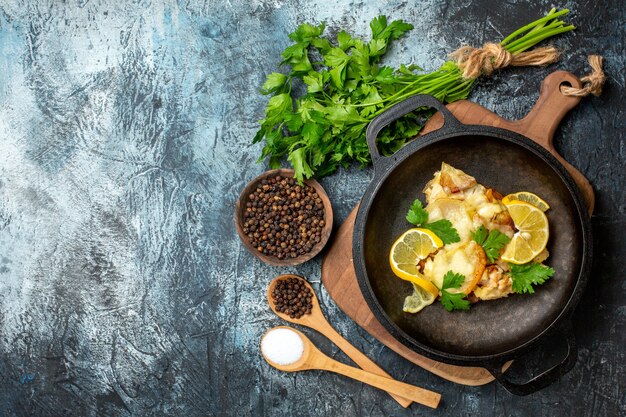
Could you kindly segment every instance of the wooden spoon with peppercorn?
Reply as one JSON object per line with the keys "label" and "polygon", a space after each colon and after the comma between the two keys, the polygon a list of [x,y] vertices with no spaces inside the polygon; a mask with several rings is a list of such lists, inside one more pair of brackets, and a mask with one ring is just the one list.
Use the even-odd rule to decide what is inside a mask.
{"label": "wooden spoon with peppercorn", "polygon": [[340,374],[389,392],[396,398],[410,398],[411,400],[432,408],[437,408],[441,398],[440,394],[429,390],[398,381],[392,378],[344,364],[329,357],[322,352],[303,334],[295,329],[287,327],[280,326],[268,331],[264,336],[277,329],[283,328],[296,333],[301,339],[303,346],[302,354],[295,362],[284,364],[280,364],[273,361],[265,354],[263,346],[263,338],[261,344],[261,351],[264,358],[270,365],[280,370],[288,372],[295,372],[305,370],[325,370]]}
{"label": "wooden spoon with peppercorn", "polygon": [[[289,322],[299,324],[317,330],[338,346],[344,353],[363,369],[386,378],[392,378],[385,371],[351,344],[336,331],[329,323],[322,312],[317,298],[313,289],[305,278],[291,274],[285,274],[275,278],[268,287],[268,302],[271,309],[280,317]],[[406,409],[413,401],[389,392],[392,397]]]}

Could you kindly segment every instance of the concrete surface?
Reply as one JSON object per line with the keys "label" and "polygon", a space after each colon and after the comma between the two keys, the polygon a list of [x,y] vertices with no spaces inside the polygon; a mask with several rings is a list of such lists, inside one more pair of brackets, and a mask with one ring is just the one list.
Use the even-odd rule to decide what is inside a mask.
{"label": "concrete surface", "polygon": [[[5,1],[0,2],[0,377],[0,416],[126,416],[130,415],[219,416],[369,416],[447,415],[472,416],[616,416],[625,414],[625,332],[626,328],[624,155],[625,13],[621,2],[565,1],[577,30],[551,42],[563,51],[561,62],[544,69],[509,69],[476,85],[472,99],[508,118],[523,117],[537,97],[540,80],[553,69],[566,69],[582,76],[587,71],[586,54],[598,53],[606,57],[607,86],[601,98],[587,98],[567,116],[556,136],[557,149],[589,178],[598,195],[594,218],[595,260],[590,283],[574,318],[580,353],[575,369],[550,388],[525,398],[514,397],[499,386],[465,387],[446,382],[405,361],[370,337],[338,309],[319,283],[320,258],[296,268],[272,268],[249,256],[239,241],[232,223],[234,200],[247,181],[267,168],[255,162],[262,147],[249,145],[267,100],[257,92],[267,74],[276,68],[290,32],[300,23],[326,21],[330,32],[343,28],[359,36],[369,36],[369,20],[381,13],[413,23],[416,28],[392,49],[386,62],[393,65],[414,62],[432,71],[462,42],[478,45],[499,38],[550,9],[552,2],[429,1],[197,1]],[[343,335],[397,378],[441,392],[444,400],[436,412],[416,405],[405,411],[384,393],[339,376],[317,372],[284,375],[263,363],[257,348],[264,330],[282,322],[271,314],[265,302],[266,285],[277,273],[295,272],[314,280],[325,313]],[[373,172],[352,168],[322,180],[335,207],[336,226],[341,223],[362,194]],[[346,362],[346,358],[320,335],[305,331],[326,352]]]}

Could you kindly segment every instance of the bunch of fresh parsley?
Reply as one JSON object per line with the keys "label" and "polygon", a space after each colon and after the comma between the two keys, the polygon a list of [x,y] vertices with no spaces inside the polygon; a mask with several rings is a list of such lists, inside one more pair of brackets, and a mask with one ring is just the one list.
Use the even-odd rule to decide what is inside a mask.
{"label": "bunch of fresh parsley", "polygon": [[[271,96],[267,105],[264,118],[253,142],[266,141],[259,162],[268,157],[270,168],[278,168],[285,156],[293,167],[298,180],[315,176],[323,176],[334,172],[340,165],[346,167],[355,161],[364,166],[371,161],[365,137],[366,127],[373,118],[395,104],[415,94],[429,94],[444,102],[451,102],[468,97],[474,79],[464,79],[456,62],[446,62],[433,73],[425,73],[416,65],[401,65],[399,69],[380,65],[381,60],[393,41],[398,39],[414,27],[400,19],[389,23],[384,15],[370,21],[371,39],[367,41],[352,36],[341,30],[334,39],[322,35],[326,25],[301,24],[289,37],[294,43],[282,52],[282,64],[290,67],[288,74],[274,72],[268,75],[261,92]],[[526,50],[548,37],[574,29],[557,18],[569,11],[552,9],[546,16],[519,29],[500,43],[513,54]],[[380,133],[377,140],[379,149],[384,155],[392,154],[420,132],[424,116],[429,116],[431,111],[422,109],[401,118]]]}

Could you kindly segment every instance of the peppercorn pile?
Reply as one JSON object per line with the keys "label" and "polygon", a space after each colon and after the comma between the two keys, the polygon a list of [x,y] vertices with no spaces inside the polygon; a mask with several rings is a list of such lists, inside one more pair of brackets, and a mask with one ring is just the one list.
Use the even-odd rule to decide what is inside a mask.
{"label": "peppercorn pile", "polygon": [[272,293],[272,298],[275,304],[277,311],[288,315],[292,318],[300,318],[305,314],[310,314],[312,309],[312,295],[311,291],[305,283],[301,279],[293,277],[277,281]]}
{"label": "peppercorn pile", "polygon": [[243,230],[251,243],[259,252],[279,259],[294,258],[310,252],[317,243],[321,241],[322,233],[325,223],[325,214],[322,200],[313,187],[305,184],[300,186],[294,178],[278,176],[262,180],[254,191],[249,195],[245,206]]}

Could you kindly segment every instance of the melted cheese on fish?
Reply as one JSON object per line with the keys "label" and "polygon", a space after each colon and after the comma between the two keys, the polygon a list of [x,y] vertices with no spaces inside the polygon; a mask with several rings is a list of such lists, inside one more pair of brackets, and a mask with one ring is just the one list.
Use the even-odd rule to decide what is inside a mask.
{"label": "melted cheese on fish", "polygon": [[467,242],[471,239],[471,233],[476,227],[474,220],[472,218],[471,213],[464,202],[459,200],[447,198],[440,198],[431,203],[426,206],[426,209],[429,213],[429,221],[432,222],[443,219],[446,219],[450,221],[459,234],[462,243]]}
{"label": "melted cheese on fish", "polygon": [[450,221],[459,234],[460,242],[443,246],[432,258],[425,262],[423,270],[424,275],[440,288],[445,274],[450,270],[464,275],[466,279],[462,289],[476,283],[477,274],[481,274],[484,269],[484,253],[481,247],[472,240],[471,233],[483,225],[490,230],[497,229],[511,236],[514,231],[511,226],[493,223],[497,216],[507,210],[498,200],[493,197],[493,191],[477,183],[475,179],[461,171],[444,163],[441,170],[436,172],[433,178],[426,186],[424,190],[427,203],[425,209],[429,212],[429,222],[445,219]]}
{"label": "melted cheese on fish", "polygon": [[461,274],[465,276],[465,284],[458,290],[450,290],[450,292],[464,291],[469,283],[473,281],[478,270],[484,269],[484,263],[481,264],[480,251],[482,250],[477,243],[472,240],[466,243],[457,243],[448,245],[437,252],[434,257],[427,260],[424,265],[424,276],[431,280],[434,284],[441,288],[443,283],[443,278],[448,271],[452,271]]}
{"label": "melted cheese on fish", "polygon": [[471,190],[467,190],[465,193],[463,202],[467,209],[472,210],[486,223],[490,222],[496,214],[503,212],[505,208],[499,203],[490,201],[487,195],[487,189],[481,185],[476,185]]}

